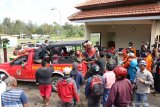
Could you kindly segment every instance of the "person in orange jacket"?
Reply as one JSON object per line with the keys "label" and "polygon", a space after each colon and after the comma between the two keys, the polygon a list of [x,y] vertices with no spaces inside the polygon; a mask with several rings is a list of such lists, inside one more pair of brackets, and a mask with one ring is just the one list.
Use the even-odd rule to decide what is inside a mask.
{"label": "person in orange jacket", "polygon": [[133,43],[131,42],[129,42],[129,47],[128,48],[129,52],[134,52],[135,58],[136,56],[136,49],[137,48],[133,47]]}
{"label": "person in orange jacket", "polygon": [[131,60],[134,60],[132,59],[136,58],[134,54],[135,53],[128,53],[128,57],[127,58],[124,62],[122,66],[127,69],[129,68]]}
{"label": "person in orange jacket", "polygon": [[149,51],[148,49],[146,53],[146,58],[144,59],[146,62],[147,63],[146,68],[148,70],[151,72],[152,71],[152,67],[153,59],[151,53],[150,49]]}

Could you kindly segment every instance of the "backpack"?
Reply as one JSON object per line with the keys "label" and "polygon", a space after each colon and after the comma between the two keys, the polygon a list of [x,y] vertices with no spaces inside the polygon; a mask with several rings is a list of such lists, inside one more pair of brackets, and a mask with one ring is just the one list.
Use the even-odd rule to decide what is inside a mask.
{"label": "backpack", "polygon": [[90,86],[91,92],[91,96],[95,97],[96,96],[102,96],[103,94],[104,87],[102,79],[100,75],[94,75],[92,78]]}

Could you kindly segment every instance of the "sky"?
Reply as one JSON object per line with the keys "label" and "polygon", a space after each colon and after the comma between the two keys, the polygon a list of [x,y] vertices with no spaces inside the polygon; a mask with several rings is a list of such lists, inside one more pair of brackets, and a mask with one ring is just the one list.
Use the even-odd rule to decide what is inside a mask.
{"label": "sky", "polygon": [[[29,20],[33,22],[33,23],[37,23],[39,25],[45,23],[51,24],[54,22],[56,22],[60,24],[60,18],[59,11],[61,15],[61,20],[62,26],[65,22],[69,22],[67,18],[69,16],[77,11],[79,11],[78,10],[74,8],[74,6],[86,0],[0,0],[0,22],[2,22],[5,17],[8,17],[12,19],[10,20],[16,20],[18,19],[24,21],[26,24]],[[52,10],[50,9],[55,8],[59,10]]]}

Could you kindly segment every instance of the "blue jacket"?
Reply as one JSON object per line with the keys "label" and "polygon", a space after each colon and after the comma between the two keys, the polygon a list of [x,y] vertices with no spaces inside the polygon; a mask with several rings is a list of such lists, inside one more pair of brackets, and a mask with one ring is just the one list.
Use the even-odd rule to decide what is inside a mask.
{"label": "blue jacket", "polygon": [[130,77],[130,81],[133,82],[135,78],[137,70],[138,72],[139,70],[137,59],[133,59],[132,61],[131,59],[130,65],[128,69],[128,73]]}
{"label": "blue jacket", "polygon": [[80,84],[81,86],[84,82],[84,77],[83,77],[81,72],[75,69],[73,70],[72,70],[70,74],[72,78],[74,78],[75,81],[77,86],[77,90],[80,90]]}

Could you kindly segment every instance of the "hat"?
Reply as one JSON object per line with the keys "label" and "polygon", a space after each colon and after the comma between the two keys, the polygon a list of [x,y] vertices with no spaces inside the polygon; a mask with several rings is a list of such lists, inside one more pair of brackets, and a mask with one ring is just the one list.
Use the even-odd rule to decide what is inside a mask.
{"label": "hat", "polygon": [[88,45],[92,45],[92,43],[93,42],[89,41],[85,44]]}
{"label": "hat", "polygon": [[11,77],[13,76],[9,77],[3,81],[6,83],[6,90],[10,90],[13,86],[15,83],[16,82],[17,82],[15,77]]}
{"label": "hat", "polygon": [[139,65],[143,65],[146,66],[147,65],[145,60],[141,60],[139,63]]}
{"label": "hat", "polygon": [[72,68],[66,67],[63,69],[63,72],[64,76],[70,75],[71,69]]}

